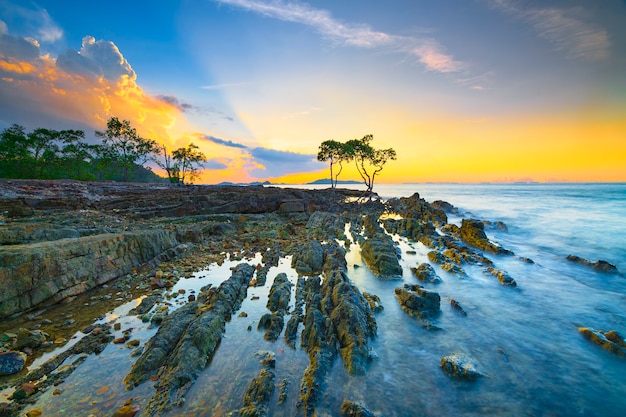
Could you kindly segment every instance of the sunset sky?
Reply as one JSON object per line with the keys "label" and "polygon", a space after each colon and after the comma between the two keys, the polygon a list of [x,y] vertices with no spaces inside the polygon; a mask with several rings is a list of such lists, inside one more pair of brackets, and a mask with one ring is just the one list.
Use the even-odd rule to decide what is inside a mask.
{"label": "sunset sky", "polygon": [[[177,0],[82,2],[51,0],[0,0],[0,130],[16,123],[28,128],[81,129],[95,142],[94,130],[104,130],[110,116],[129,120],[142,136],[152,138],[172,149],[194,142],[209,158],[200,182],[247,181],[301,182],[328,177],[328,165],[315,161],[319,143],[329,139],[344,141],[373,134],[375,148],[393,147],[399,156],[382,171],[379,182],[465,181],[470,182],[532,179],[538,181],[626,181],[626,0],[329,0],[304,2],[281,0]],[[340,179],[359,179],[354,171],[347,169]]]}

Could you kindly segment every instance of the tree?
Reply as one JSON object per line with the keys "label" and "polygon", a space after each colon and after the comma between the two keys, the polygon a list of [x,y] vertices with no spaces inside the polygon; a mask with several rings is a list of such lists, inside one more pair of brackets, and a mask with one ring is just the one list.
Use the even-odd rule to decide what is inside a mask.
{"label": "tree", "polygon": [[112,117],[107,123],[107,130],[104,132],[96,131],[96,136],[101,137],[103,142],[103,147],[100,151],[105,160],[117,162],[123,170],[123,175],[124,181],[128,181],[131,171],[135,170],[136,165],[142,165],[147,162],[151,155],[159,152],[159,148],[154,140],[144,138],[138,135],[135,128],[131,127],[130,122],[126,120],[120,121],[117,117]]}
{"label": "tree", "polygon": [[[331,188],[336,188],[338,177],[343,169],[342,163],[349,160],[350,156],[348,152],[345,144],[334,140],[326,140],[320,145],[317,157],[318,161],[324,162],[328,161],[330,166],[330,170]],[[339,164],[339,168],[335,175],[333,175],[333,167],[335,164]]]}
{"label": "tree", "polygon": [[173,175],[176,175],[179,181],[184,184],[187,179],[190,183],[199,175],[198,170],[207,159],[205,155],[202,152],[198,151],[199,147],[191,142],[187,147],[182,147],[173,151],[172,156],[175,162],[171,170]]}
{"label": "tree", "polygon": [[155,158],[157,165],[166,171],[168,178],[171,183],[179,183],[179,170],[175,164],[172,160],[172,155],[168,153],[167,147],[163,144],[162,149],[163,162]]}
{"label": "tree", "polygon": [[396,160],[397,156],[395,151],[391,148],[379,150],[373,148],[370,144],[373,140],[373,135],[367,135],[360,139],[354,139],[346,142],[345,146],[347,154],[351,156],[355,162],[356,167],[367,188],[367,193],[372,194],[376,175],[380,173],[388,160]]}

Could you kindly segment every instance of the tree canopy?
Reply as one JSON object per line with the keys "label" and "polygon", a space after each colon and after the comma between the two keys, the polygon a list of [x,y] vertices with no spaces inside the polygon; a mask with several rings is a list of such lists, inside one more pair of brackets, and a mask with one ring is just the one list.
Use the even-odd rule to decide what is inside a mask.
{"label": "tree canopy", "polygon": [[[376,149],[370,145],[373,140],[373,135],[369,134],[360,139],[353,139],[343,143],[332,140],[324,141],[320,146],[317,159],[324,162],[328,161],[330,166],[331,180],[331,187],[336,187],[338,177],[342,169],[342,162],[354,161],[357,170],[367,188],[367,193],[372,194],[376,176],[381,172],[385,164],[390,160],[396,160],[397,156],[395,150],[391,148],[383,149]],[[339,170],[333,175],[333,166],[339,163]]]}
{"label": "tree canopy", "polygon": [[156,141],[144,138],[138,135],[135,128],[131,126],[129,121],[125,120],[120,121],[117,117],[112,117],[107,123],[107,130],[104,132],[97,131],[96,136],[101,137],[104,145],[101,149],[101,155],[103,159],[117,162],[123,170],[124,181],[128,181],[129,176],[135,168],[136,165],[142,165],[147,162],[151,155],[158,154],[159,150]]}
{"label": "tree canopy", "polygon": [[202,163],[207,160],[206,156],[198,150],[200,148],[196,145],[191,143],[185,147],[182,147],[175,150],[169,155],[165,145],[162,149],[163,162],[157,161],[158,165],[166,171],[170,182],[184,184],[185,181],[192,182],[198,176],[198,170],[202,167]]}

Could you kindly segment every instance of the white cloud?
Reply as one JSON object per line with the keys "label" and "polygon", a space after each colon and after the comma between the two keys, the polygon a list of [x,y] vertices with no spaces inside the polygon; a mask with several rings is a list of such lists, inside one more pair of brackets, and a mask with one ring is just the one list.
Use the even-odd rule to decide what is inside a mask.
{"label": "white cloud", "polygon": [[101,76],[109,80],[116,80],[123,75],[127,75],[132,79],[136,78],[135,72],[114,43],[110,41],[100,40],[96,41],[92,36],[87,36],[83,38],[81,51],[68,50],[57,58],[57,66],[70,73],[82,75],[90,75]]}
{"label": "white cloud", "polygon": [[334,18],[328,11],[314,8],[305,3],[277,1],[269,2],[258,0],[213,0],[221,3],[237,7],[275,19],[302,24],[313,28],[325,38],[338,44],[362,48],[387,48],[393,51],[415,56],[429,70],[446,73],[461,71],[464,64],[455,60],[451,55],[447,54],[438,42],[432,39],[424,39],[404,36],[394,35],[376,31],[364,24],[344,23]]}

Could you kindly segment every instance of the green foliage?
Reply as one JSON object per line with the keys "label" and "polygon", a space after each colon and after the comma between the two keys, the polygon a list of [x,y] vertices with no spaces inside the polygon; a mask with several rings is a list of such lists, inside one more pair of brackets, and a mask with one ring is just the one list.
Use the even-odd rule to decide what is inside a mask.
{"label": "green foliage", "polygon": [[182,184],[187,180],[192,183],[198,174],[198,170],[207,159],[205,155],[197,149],[199,147],[191,142],[187,147],[183,147],[173,151],[172,156],[175,162],[174,165],[174,171]]}
{"label": "green foliage", "polygon": [[[396,160],[397,156],[395,150],[391,148],[385,149],[376,149],[371,146],[373,139],[373,135],[367,135],[360,139],[353,139],[343,143],[332,140],[321,143],[317,159],[321,161],[329,161],[330,165],[332,188],[336,187],[337,179],[342,167],[342,162],[349,161],[354,161],[357,169],[367,188],[367,193],[372,193],[376,176],[381,172],[385,164],[390,160]],[[339,163],[339,171],[333,178],[333,165]]]}
{"label": "green foliage", "polygon": [[160,152],[155,140],[143,138],[137,134],[136,129],[131,126],[129,121],[125,120],[120,121],[117,117],[112,117],[107,123],[107,130],[103,132],[96,131],[96,136],[102,138],[103,144],[99,150],[101,159],[111,162],[115,162],[122,168],[124,175],[124,181],[128,181],[131,174],[137,165],[142,165],[147,162],[151,155]]}
{"label": "green foliage", "polygon": [[[324,162],[329,161],[330,168],[331,188],[336,188],[338,177],[343,169],[342,162],[350,160],[350,156],[347,151],[345,144],[334,140],[328,140],[323,142],[320,146],[317,158],[320,161]],[[338,171],[333,176],[333,167],[335,164],[339,165]]]}
{"label": "green foliage", "polygon": [[[157,182],[165,180],[139,164],[145,162],[150,154],[149,150],[156,146],[156,142],[138,137],[127,121],[120,122],[116,118],[112,118],[108,125],[115,121],[114,126],[120,126],[119,133],[125,135],[123,139],[135,140],[136,146],[126,145],[124,150],[112,146],[111,139],[107,136],[108,143],[94,145],[86,144],[84,132],[79,130],[55,130],[38,128],[27,134],[25,127],[14,124],[0,133],[0,178],[103,180],[149,182]],[[119,155],[133,155],[124,159]]]}

